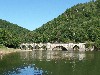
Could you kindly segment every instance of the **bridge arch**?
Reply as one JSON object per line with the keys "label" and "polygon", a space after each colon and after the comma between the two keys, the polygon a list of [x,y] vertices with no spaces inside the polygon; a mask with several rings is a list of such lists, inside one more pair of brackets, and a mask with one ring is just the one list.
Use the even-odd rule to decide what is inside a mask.
{"label": "bridge arch", "polygon": [[73,48],[73,50],[79,50],[81,48],[77,45],[76,44]]}
{"label": "bridge arch", "polygon": [[35,49],[39,49],[40,48],[37,44],[35,47]]}
{"label": "bridge arch", "polygon": [[28,49],[30,50],[34,50],[33,49],[32,45],[28,45]]}
{"label": "bridge arch", "polygon": [[64,46],[55,46],[55,47],[51,49],[53,50],[57,50],[68,51]]}
{"label": "bridge arch", "polygon": [[26,50],[27,49],[26,45],[21,45],[21,47],[19,47],[23,50]]}
{"label": "bridge arch", "polygon": [[41,48],[45,50],[47,50],[47,48],[44,44]]}

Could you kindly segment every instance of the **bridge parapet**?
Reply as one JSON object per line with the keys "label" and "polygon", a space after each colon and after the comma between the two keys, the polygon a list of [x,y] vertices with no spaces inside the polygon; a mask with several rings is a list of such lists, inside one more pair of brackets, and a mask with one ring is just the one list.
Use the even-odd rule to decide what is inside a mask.
{"label": "bridge parapet", "polygon": [[[30,46],[32,48],[30,49],[35,49],[37,45],[39,48],[43,48],[41,47],[45,46],[47,50],[52,50],[57,47],[62,48],[62,47],[69,51],[71,50],[75,50],[74,49],[76,46],[79,50],[80,51],[85,51],[85,43],[80,43],[76,44],[72,43],[66,43],[62,44],[58,43],[60,44],[50,43],[33,43],[27,44],[29,43],[24,43],[20,45],[21,50],[22,49],[29,49]],[[24,47],[25,47],[26,48],[24,48]]]}

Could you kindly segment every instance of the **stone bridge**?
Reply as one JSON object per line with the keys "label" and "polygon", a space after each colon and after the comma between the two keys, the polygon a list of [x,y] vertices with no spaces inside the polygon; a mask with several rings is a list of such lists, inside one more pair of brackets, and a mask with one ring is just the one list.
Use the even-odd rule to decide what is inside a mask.
{"label": "stone bridge", "polygon": [[20,45],[20,48],[23,50],[62,50],[69,51],[74,50],[85,51],[85,43],[76,43],[78,44],[72,43],[56,43],[58,44],[54,43],[29,43],[31,44],[27,43],[24,43]]}

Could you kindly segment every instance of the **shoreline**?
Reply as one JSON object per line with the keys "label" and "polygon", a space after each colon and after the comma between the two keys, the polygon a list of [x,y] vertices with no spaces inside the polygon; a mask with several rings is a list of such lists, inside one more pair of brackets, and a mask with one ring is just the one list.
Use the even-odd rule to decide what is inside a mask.
{"label": "shoreline", "polygon": [[[11,53],[17,52],[30,51],[34,51],[32,50],[24,50],[11,48],[5,48],[7,47],[3,48],[0,48],[0,55],[10,54]],[[89,51],[91,50],[86,50]]]}
{"label": "shoreline", "polygon": [[12,53],[16,52],[21,51],[21,49],[17,49],[9,48],[0,48],[0,55],[3,55]]}

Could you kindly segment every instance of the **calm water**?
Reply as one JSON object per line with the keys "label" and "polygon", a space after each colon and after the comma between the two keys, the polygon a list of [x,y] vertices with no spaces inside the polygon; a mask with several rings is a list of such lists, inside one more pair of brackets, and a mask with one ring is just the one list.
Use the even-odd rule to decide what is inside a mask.
{"label": "calm water", "polygon": [[33,51],[27,52],[23,51],[21,52],[13,53],[8,55],[0,56],[0,75],[100,75],[100,52],[74,52],[58,51]]}

